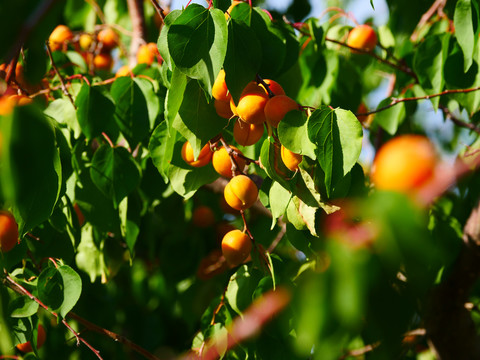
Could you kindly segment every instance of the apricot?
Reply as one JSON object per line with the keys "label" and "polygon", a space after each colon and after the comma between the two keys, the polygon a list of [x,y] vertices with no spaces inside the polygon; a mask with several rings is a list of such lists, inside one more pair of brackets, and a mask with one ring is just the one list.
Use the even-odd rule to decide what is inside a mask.
{"label": "apricot", "polygon": [[[37,344],[37,349],[40,349],[43,345],[46,339],[46,333],[44,327],[40,324],[38,325]],[[27,342],[19,344],[16,345],[17,349],[24,353],[28,353],[33,351],[32,345],[31,345],[30,341],[27,341]]]}
{"label": "apricot", "polygon": [[191,145],[188,141],[182,145],[181,155],[184,161],[191,166],[196,167],[201,167],[207,165],[211,161],[212,157],[212,152],[210,148],[209,144],[205,145],[201,150],[198,159],[194,160],[193,149]]}
{"label": "apricot", "polygon": [[[282,86],[277,82],[273,80],[269,79],[264,79],[264,82],[268,85],[271,92],[276,95],[285,95],[285,92]],[[265,90],[268,95],[268,92],[263,84],[260,84]]]}
{"label": "apricot", "polygon": [[195,226],[201,228],[207,228],[215,224],[215,215],[211,208],[207,206],[203,205],[194,209],[194,210],[192,214],[192,221]]}
{"label": "apricot", "polygon": [[430,181],[434,175],[435,170],[437,163],[437,156],[434,148],[431,142],[426,137],[412,134],[399,136],[390,140],[381,147],[377,153],[373,163],[371,179],[376,188],[382,190],[390,190],[407,193],[418,189]]}
{"label": "apricot", "polygon": [[252,249],[252,244],[251,240],[248,235],[243,232],[239,230],[232,230],[226,234],[222,240],[222,252],[227,262],[233,266],[239,265],[245,261],[248,257]]}
{"label": "apricot", "polygon": [[285,95],[279,95],[274,97],[270,98],[265,106],[264,112],[266,120],[270,125],[276,128],[280,122],[285,116],[289,112],[293,110],[298,110],[298,104],[291,98]]}
{"label": "apricot", "polygon": [[85,51],[88,51],[90,48],[93,42],[93,39],[91,35],[89,34],[82,34],[79,39],[79,44],[81,49]]}
{"label": "apricot", "polygon": [[227,102],[230,100],[231,96],[227,87],[225,80],[225,73],[224,69],[221,69],[212,87],[212,95],[214,99],[222,101]]}
{"label": "apricot", "polygon": [[214,98],[214,103],[215,109],[218,115],[223,118],[228,119],[229,119],[234,116],[234,115],[231,109],[230,102],[228,101],[222,101],[215,99]]}
{"label": "apricot", "polygon": [[30,98],[24,95],[18,95],[16,94],[12,95],[4,94],[0,99],[0,115],[6,115],[10,114],[15,106],[20,106],[27,105],[33,102],[33,99]]}
{"label": "apricot", "polygon": [[259,124],[264,123],[266,119],[264,109],[269,99],[268,95],[265,93],[265,89],[256,84],[255,87],[251,85],[247,85],[240,98],[238,103],[232,111],[235,114],[240,117],[240,119],[247,123],[252,124]]}
{"label": "apricot", "polygon": [[118,45],[119,38],[117,33],[111,28],[105,28],[100,31],[97,35],[97,41],[103,45],[102,50],[110,50],[114,48]]}
{"label": "apricot", "polygon": [[115,75],[115,77],[129,76],[133,75],[132,74],[130,67],[127,65],[123,65],[125,66],[120,67],[117,71]]}
{"label": "apricot", "polygon": [[[232,162],[227,150],[223,147],[220,148],[213,153],[212,162],[214,169],[221,175],[228,178],[232,178],[234,175],[232,171]],[[245,168],[246,162],[242,157],[234,155],[235,162],[238,166],[237,171],[241,172]],[[241,154],[240,150],[233,146],[229,146],[234,150]]]}
{"label": "apricot", "polygon": [[224,196],[226,201],[228,205],[237,210],[243,210],[247,209],[253,205],[257,199],[258,195],[258,189],[256,185],[250,178],[245,175],[237,175],[231,179],[224,189]]}
{"label": "apricot", "polygon": [[233,133],[235,141],[239,144],[243,146],[247,146],[252,145],[258,142],[262,138],[264,131],[264,127],[263,123],[261,124],[248,124],[239,119],[234,123]]}
{"label": "apricot", "polygon": [[197,277],[202,280],[207,280],[212,278],[217,275],[222,273],[228,269],[228,265],[220,249],[215,249],[201,260],[199,266],[197,270]]}
{"label": "apricot", "polygon": [[146,64],[150,66],[155,60],[156,57],[160,55],[156,44],[154,43],[148,43],[140,46],[137,52],[137,63],[140,64]]}
{"label": "apricot", "polygon": [[113,65],[113,59],[110,53],[100,53],[93,58],[93,63],[94,67],[98,70],[101,70],[110,71]]}
{"label": "apricot", "polygon": [[49,44],[52,51],[54,51],[61,50],[64,46],[65,43],[73,38],[73,34],[69,28],[65,25],[58,25],[52,32],[49,37]]}
{"label": "apricot", "polygon": [[281,156],[282,160],[286,167],[292,171],[296,171],[298,170],[298,166],[301,162],[303,158],[303,156],[295,153],[286,148],[282,145],[281,148]]}
{"label": "apricot", "polygon": [[377,43],[377,36],[373,28],[368,25],[364,24],[354,27],[350,32],[347,39],[347,45],[354,48],[360,49],[366,51],[372,51],[375,47]]}
{"label": "apricot", "polygon": [[19,235],[18,232],[18,226],[13,215],[9,211],[0,210],[0,251],[5,253],[11,250],[18,242]]}

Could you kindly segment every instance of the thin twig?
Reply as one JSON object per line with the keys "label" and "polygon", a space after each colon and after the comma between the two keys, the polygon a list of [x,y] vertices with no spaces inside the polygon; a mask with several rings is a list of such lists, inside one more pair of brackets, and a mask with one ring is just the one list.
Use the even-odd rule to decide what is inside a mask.
{"label": "thin twig", "polygon": [[447,0],[436,0],[432,5],[427,11],[427,12],[423,14],[420,20],[410,38],[411,41],[414,42],[417,40],[419,33],[421,29],[428,21],[434,14],[436,12],[443,12],[443,8],[445,7],[446,3]]}
{"label": "thin twig", "polygon": [[164,23],[165,15],[164,10],[157,1],[158,0],[151,0],[151,2],[161,19],[162,21],[162,23]]}
{"label": "thin twig", "polygon": [[61,85],[62,92],[67,96],[75,109],[76,109],[76,106],[72,96],[68,91],[65,82],[56,65],[53,59],[53,58],[49,44],[47,40],[46,45],[47,53],[50,59],[52,67],[59,78]]}

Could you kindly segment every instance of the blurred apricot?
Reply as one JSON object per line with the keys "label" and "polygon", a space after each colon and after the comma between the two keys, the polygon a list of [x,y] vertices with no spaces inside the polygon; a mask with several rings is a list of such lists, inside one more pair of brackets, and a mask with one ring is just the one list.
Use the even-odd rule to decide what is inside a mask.
{"label": "blurred apricot", "polygon": [[207,280],[213,278],[213,277],[226,271],[229,267],[220,249],[214,249],[205,257],[201,259],[199,266],[197,270],[197,277],[202,280]]}
{"label": "blurred apricot", "polygon": [[192,215],[192,221],[194,225],[200,228],[207,228],[211,226],[216,223],[215,216],[215,215],[213,211],[210,207],[203,205],[194,209]]}
{"label": "blurred apricot", "polygon": [[376,188],[382,190],[390,190],[408,193],[419,188],[429,182],[433,178],[437,162],[437,154],[431,142],[426,137],[419,135],[413,135],[409,134],[396,137],[390,140],[380,148],[374,160],[371,175],[371,179]]}
{"label": "blurred apricot", "polygon": [[298,166],[301,162],[303,158],[303,156],[295,153],[286,148],[282,145],[281,148],[281,156],[282,160],[286,167],[292,171],[296,171],[298,170]]}
{"label": "blurred apricot", "polygon": [[350,32],[347,39],[347,45],[348,45],[354,48],[360,49],[366,51],[372,51],[375,47],[377,43],[377,36],[373,28],[368,25],[365,24],[354,27]]}
{"label": "blurred apricot", "polygon": [[156,44],[152,42],[153,43],[142,44],[139,48],[137,52],[137,63],[140,64],[146,64],[150,66],[154,62],[156,58],[160,55]]}
{"label": "blurred apricot", "polygon": [[224,189],[224,196],[226,201],[228,205],[237,210],[243,210],[247,209],[253,205],[256,201],[258,196],[258,189],[256,185],[248,176],[244,175],[237,175],[231,179]]}
{"label": "blurred apricot", "polygon": [[298,110],[298,104],[291,98],[285,95],[279,95],[269,99],[266,105],[264,110],[266,121],[272,126],[276,128],[283,119],[287,113],[293,110]]}
{"label": "blurred apricot", "polygon": [[201,167],[207,165],[211,160],[213,155],[211,150],[209,144],[206,144],[201,150],[197,160],[194,160],[193,149],[190,143],[187,141],[182,145],[181,155],[184,161],[191,166],[196,167]]}
{"label": "blurred apricot", "polygon": [[222,101],[215,99],[214,98],[214,103],[215,109],[218,115],[223,118],[228,119],[229,119],[234,116],[234,115],[231,109],[230,102],[231,101]]}
{"label": "blurred apricot", "polygon": [[93,42],[93,38],[92,35],[88,34],[85,33],[85,34],[80,35],[79,42],[80,48],[85,51],[88,51],[90,48]]}
{"label": "blurred apricot", "polygon": [[100,70],[109,71],[112,69],[113,63],[113,59],[110,53],[98,53],[93,59],[93,64],[95,68],[95,69]]}
{"label": "blurred apricot", "polygon": [[246,146],[252,145],[256,143],[262,138],[264,131],[264,127],[263,123],[259,124],[248,124],[238,118],[234,125],[233,133],[235,141],[240,145]]}
{"label": "blurred apricot", "polygon": [[252,244],[251,240],[248,235],[241,231],[236,229],[229,232],[225,235],[222,241],[222,252],[227,262],[233,266],[237,266],[244,262],[248,257],[252,249]]}
{"label": "blurred apricot", "polygon": [[67,41],[71,40],[73,38],[73,34],[71,30],[65,25],[58,25],[52,32],[49,37],[49,44],[52,51],[55,51],[60,50],[65,47]]}
{"label": "blurred apricot", "polygon": [[117,33],[111,28],[105,28],[100,31],[97,35],[97,41],[102,44],[102,51],[114,49],[118,44],[119,38]]}
{"label": "blurred apricot", "polygon": [[[40,324],[38,325],[37,344],[37,349],[40,349],[43,345],[46,339],[46,333],[44,327]],[[22,352],[25,353],[33,352],[33,349],[31,344],[30,341],[27,342],[19,344],[16,345],[17,349]]]}
{"label": "blurred apricot", "polygon": [[0,251],[4,253],[10,251],[18,242],[19,237],[18,230],[18,226],[12,213],[8,211],[0,210]]}
{"label": "blurred apricot", "polygon": [[125,66],[120,67],[117,71],[115,75],[115,77],[129,76],[133,75],[132,74],[130,67],[127,65],[123,65]]}

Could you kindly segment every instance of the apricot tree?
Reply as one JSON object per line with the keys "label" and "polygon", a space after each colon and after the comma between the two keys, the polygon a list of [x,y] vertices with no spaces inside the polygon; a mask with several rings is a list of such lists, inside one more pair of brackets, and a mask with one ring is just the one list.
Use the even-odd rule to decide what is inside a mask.
{"label": "apricot tree", "polygon": [[[308,2],[295,0],[283,15],[252,1],[213,0],[172,10],[156,0],[65,0],[0,1],[0,358],[18,359],[129,359],[135,356],[150,359],[479,359],[480,205],[479,177],[480,153],[480,7],[472,0],[386,0],[391,15],[386,24],[359,23],[353,14],[340,8],[328,8],[318,17],[308,17]],[[360,0],[374,9],[376,0]]]}

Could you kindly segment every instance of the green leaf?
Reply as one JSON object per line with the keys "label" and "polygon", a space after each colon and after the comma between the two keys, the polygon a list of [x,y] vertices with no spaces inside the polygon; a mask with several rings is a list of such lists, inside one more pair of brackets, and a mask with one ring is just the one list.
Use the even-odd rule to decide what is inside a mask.
{"label": "green leaf", "polygon": [[[415,72],[417,75],[420,83],[426,93],[430,95],[439,93],[443,90],[444,84],[444,65],[447,58],[450,34],[442,34],[427,37],[420,45],[415,52],[413,64]],[[431,101],[436,111],[438,107],[440,97],[434,97]]]}
{"label": "green leaf", "polygon": [[456,4],[454,16],[455,35],[464,55],[464,72],[467,72],[472,64],[473,60],[473,54],[475,43],[475,38],[473,22],[472,5],[471,0],[458,0]]}
{"label": "green leaf", "polygon": [[[403,102],[395,105],[389,108],[378,112],[374,118],[374,122],[381,126],[385,131],[391,135],[395,134],[400,124],[404,121],[406,114],[405,104]],[[382,100],[376,109],[378,110],[390,104],[393,98],[387,98]]]}
{"label": "green leaf", "polygon": [[166,120],[158,125],[156,129],[153,132],[150,139],[149,146],[150,155],[154,164],[166,183],[168,182],[168,170],[173,156],[175,144],[177,140],[177,131],[172,128],[169,129]]}
{"label": "green leaf", "polygon": [[37,286],[38,296],[41,301],[60,316],[64,318],[76,304],[80,297],[82,290],[82,282],[80,277],[72,268],[67,265],[57,267],[49,267],[43,271],[39,276]]}
{"label": "green leaf", "polygon": [[78,247],[75,259],[77,267],[88,274],[92,283],[95,282],[96,278],[105,276],[106,268],[104,260],[102,248],[103,248],[103,240],[98,247],[94,240],[94,235],[92,226],[87,222],[82,228],[82,239]]}
{"label": "green leaf", "polygon": [[228,45],[224,65],[226,77],[225,79],[228,89],[237,104],[242,91],[249,82],[253,81],[260,67],[262,56],[262,49],[254,31],[243,23],[231,18],[228,27]]}
{"label": "green leaf", "polygon": [[140,169],[128,150],[122,147],[111,147],[107,144],[103,145],[95,152],[90,170],[90,175],[93,182],[105,195],[113,200],[115,208],[117,207],[123,198],[133,191],[140,181]]}
{"label": "green leaf", "polygon": [[232,309],[240,315],[251,303],[254,292],[258,284],[262,277],[261,271],[257,269],[248,267],[247,265],[242,265],[232,277],[230,278],[225,295],[228,302]]}
{"label": "green leaf", "polygon": [[363,134],[361,124],[351,112],[343,109],[337,109],[333,110],[326,106],[322,106],[311,115],[308,121],[308,133],[310,140],[318,147],[316,152],[319,163],[325,174],[325,184],[328,197],[337,182],[350,171],[358,159],[361,151]]}
{"label": "green leaf", "polygon": [[37,313],[39,306],[39,304],[25,295],[24,296],[20,296],[11,301],[9,305],[9,312],[11,317],[16,318],[29,317]]}
{"label": "green leaf", "polygon": [[180,166],[171,165],[169,171],[169,177],[171,185],[175,192],[187,199],[194,195],[197,190],[204,185],[212,182],[219,176],[210,164],[204,167],[196,168],[189,167],[185,163],[185,166],[179,167]]}
{"label": "green leaf", "polygon": [[177,115],[183,100],[185,91],[187,84],[187,77],[177,68],[175,66],[172,72],[171,84],[169,89],[168,89],[165,101],[165,118],[169,124],[173,124],[174,120]]}
{"label": "green leaf", "polygon": [[308,232],[304,231],[300,231],[295,228],[292,224],[286,224],[286,236],[289,242],[297,249],[301,251],[308,257],[309,257],[315,254],[311,248],[311,240],[316,238],[309,236]]}
{"label": "green leaf", "polygon": [[127,76],[116,78],[113,84],[110,92],[115,103],[114,116],[118,126],[129,143],[131,148],[135,148],[138,143],[148,135],[150,128],[148,109],[147,102],[143,93],[138,84],[138,81],[143,79],[133,79]]}
{"label": "green leaf", "polygon": [[187,7],[182,13],[171,25],[167,34],[167,39],[169,52],[173,61],[178,68],[189,77],[199,80],[205,90],[209,95],[216,76],[222,67],[226,52],[227,46],[227,26],[224,14],[221,10],[215,9],[206,9],[202,6],[194,3]]}
{"label": "green leaf", "polygon": [[208,105],[204,93],[196,81],[190,81],[186,88],[182,103],[176,118],[173,123],[173,127],[179,131],[191,144],[194,152],[194,157],[197,158],[202,148],[209,140],[215,136],[227,125],[226,120],[218,116],[212,102]]}
{"label": "green leaf", "polygon": [[160,53],[165,63],[169,69],[173,70],[172,61],[168,47],[168,42],[167,38],[170,27],[175,21],[183,12],[180,10],[173,10],[166,16],[164,20],[164,24],[162,27],[160,35],[158,39],[157,45]]}
{"label": "green leaf", "polygon": [[96,87],[92,87],[85,83],[82,87],[75,101],[75,105],[77,106],[77,118],[82,131],[89,140],[99,136],[110,129],[114,120],[115,106],[112,101],[108,98]]}
{"label": "green leaf", "polygon": [[308,124],[307,119],[304,113],[299,111],[290,111],[278,125],[278,134],[280,142],[289,150],[295,153],[305,155],[315,160],[316,158],[315,152],[316,146],[310,140],[308,136]]}
{"label": "green leaf", "polygon": [[280,145],[271,141],[270,137],[264,140],[261,150],[260,156],[260,160],[264,170],[271,179],[274,180],[280,184],[286,189],[290,189],[291,185],[288,180],[288,176],[295,174],[287,168],[284,164],[281,158],[281,150]]}
{"label": "green leaf", "polygon": [[81,130],[77,120],[76,110],[72,103],[67,99],[63,98],[59,98],[49,103],[47,107],[44,111],[45,114],[56,120],[59,124],[63,124],[68,126],[74,133],[75,138],[77,138],[81,135]]}
{"label": "green leaf", "polygon": [[270,205],[270,209],[272,213],[272,220],[271,231],[275,227],[277,219],[285,213],[287,207],[292,195],[290,191],[287,190],[277,182],[275,181],[271,185],[269,193]]}
{"label": "green leaf", "polygon": [[122,235],[125,239],[126,243],[131,254],[133,254],[134,249],[140,230],[140,225],[141,205],[142,207],[141,201],[136,193],[133,193],[131,196],[124,198],[120,204],[119,209],[120,216],[121,222],[121,229]]}
{"label": "green leaf", "polygon": [[60,158],[56,144],[54,127],[41,111],[33,106],[23,106],[14,108],[13,113],[6,117],[0,118],[1,124],[1,131],[3,138],[2,170],[1,181],[3,195],[12,203],[15,217],[19,225],[19,233],[22,235],[49,218],[52,213],[61,189],[62,179],[62,172]]}

